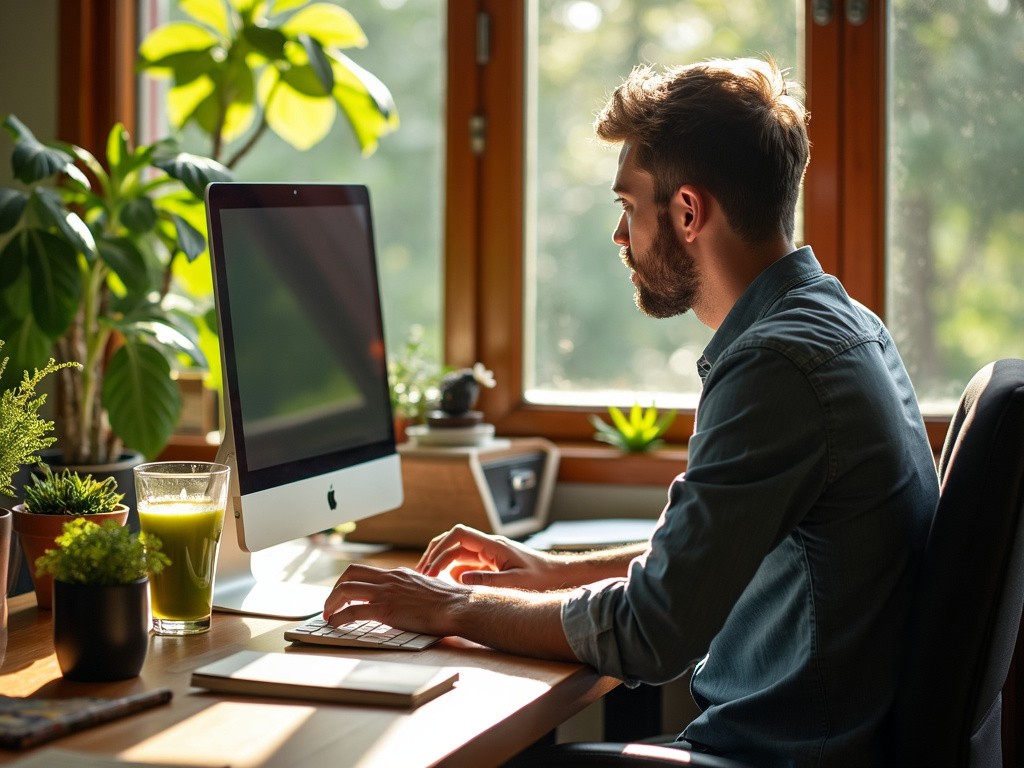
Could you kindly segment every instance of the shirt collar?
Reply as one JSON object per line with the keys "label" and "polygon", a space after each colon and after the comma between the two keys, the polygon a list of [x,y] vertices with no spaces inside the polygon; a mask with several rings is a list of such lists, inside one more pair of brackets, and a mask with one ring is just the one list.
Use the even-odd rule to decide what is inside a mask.
{"label": "shirt collar", "polygon": [[773,263],[765,269],[754,279],[731,309],[697,362],[697,371],[703,381],[720,354],[754,323],[766,315],[772,305],[793,286],[824,273],[810,246],[804,246]]}

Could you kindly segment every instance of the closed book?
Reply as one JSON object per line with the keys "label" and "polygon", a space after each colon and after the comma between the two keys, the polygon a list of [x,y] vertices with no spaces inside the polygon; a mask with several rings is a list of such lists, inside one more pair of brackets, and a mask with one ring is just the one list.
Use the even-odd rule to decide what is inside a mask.
{"label": "closed book", "polygon": [[340,703],[385,705],[413,708],[451,689],[458,679],[458,672],[447,668],[415,663],[393,662],[317,654],[241,651],[197,669],[192,674],[191,685],[220,693],[301,699]]}

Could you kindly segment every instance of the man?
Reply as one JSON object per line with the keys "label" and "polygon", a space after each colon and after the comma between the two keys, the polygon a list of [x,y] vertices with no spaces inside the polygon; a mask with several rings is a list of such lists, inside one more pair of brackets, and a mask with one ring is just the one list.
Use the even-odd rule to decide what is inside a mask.
{"label": "man", "polygon": [[[937,499],[936,472],[915,395],[893,341],[879,319],[850,300],[836,279],[824,274],[810,249],[793,246],[795,206],[809,154],[805,113],[772,61],[711,61],[658,74],[642,67],[617,89],[595,125],[599,138],[622,145],[613,189],[624,210],[613,236],[631,273],[638,308],[656,318],[692,311],[716,332],[698,366],[704,383],[685,475],[676,477],[652,540],[644,546],[570,557],[538,553],[514,542],[458,527],[431,542],[415,572],[352,567],[342,576],[324,608],[333,623],[372,617],[407,629],[463,636],[504,650],[581,661],[628,682],[661,683],[679,677],[697,662],[690,688],[703,713],[681,734],[693,747],[766,766],[874,765],[882,760],[881,727],[896,684],[918,558]],[[456,583],[434,579],[448,567]]]}

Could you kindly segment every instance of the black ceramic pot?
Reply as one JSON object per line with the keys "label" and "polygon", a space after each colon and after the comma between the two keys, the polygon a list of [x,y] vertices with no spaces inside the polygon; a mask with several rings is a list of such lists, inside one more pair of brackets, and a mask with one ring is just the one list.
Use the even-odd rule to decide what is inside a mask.
{"label": "black ceramic pot", "polygon": [[120,680],[138,676],[148,652],[150,623],[148,579],[144,578],[129,584],[105,586],[84,585],[53,581],[53,616],[54,646],[62,674],[68,679],[91,682]]}

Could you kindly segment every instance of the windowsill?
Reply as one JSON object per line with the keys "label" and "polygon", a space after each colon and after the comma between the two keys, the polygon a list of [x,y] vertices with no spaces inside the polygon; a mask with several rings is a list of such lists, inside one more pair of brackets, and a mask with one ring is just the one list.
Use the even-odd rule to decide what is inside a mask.
{"label": "windowsill", "polygon": [[625,453],[614,448],[593,443],[559,443],[560,459],[558,482],[628,485],[652,485],[666,487],[679,474],[685,470],[688,453],[683,445],[666,445],[653,451],[642,453]]}

